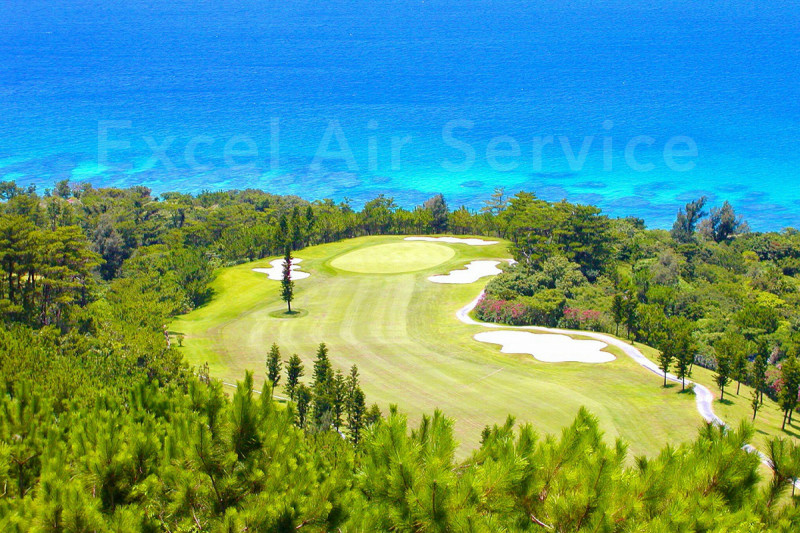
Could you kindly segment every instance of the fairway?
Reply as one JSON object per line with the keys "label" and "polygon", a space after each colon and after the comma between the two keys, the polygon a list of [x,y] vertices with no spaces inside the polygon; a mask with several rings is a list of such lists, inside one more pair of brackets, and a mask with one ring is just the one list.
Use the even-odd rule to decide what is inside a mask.
{"label": "fairway", "polygon": [[444,245],[421,242],[401,242],[397,243],[384,244],[357,249],[337,257],[331,262],[331,266],[341,270],[356,273],[389,274],[412,272],[428,269],[447,261],[455,255],[453,248]]}
{"label": "fairway", "polygon": [[264,380],[266,355],[273,341],[281,347],[284,361],[294,352],[302,356],[308,380],[317,343],[327,342],[334,366],[344,372],[357,363],[368,402],[377,402],[384,410],[395,403],[414,420],[438,408],[454,419],[462,456],[479,444],[481,430],[488,424],[501,424],[511,414],[520,422],[531,422],[539,433],[556,433],[571,422],[582,405],[597,416],[608,438],[623,437],[630,445],[631,455],[657,453],[666,442],[680,442],[694,437],[701,422],[692,393],[680,394],[677,387],[660,388],[660,379],[622,354],[618,348],[608,348],[617,359],[603,364],[541,362],[527,354],[503,354],[498,345],[479,342],[472,337],[486,328],[459,322],[455,312],[474,299],[490,278],[485,277],[468,284],[439,284],[426,278],[462,269],[473,260],[495,260],[507,265],[507,243],[484,246],[403,241],[402,237],[365,237],[307,248],[296,253],[310,277],[296,282],[294,307],[308,313],[291,319],[275,318],[286,305],[279,299],[280,284],[251,269],[268,266],[270,258],[221,270],[213,284],[213,301],[172,323],[171,331],[185,334],[183,352],[193,366],[208,362],[212,375],[232,384],[253,369],[259,382]]}

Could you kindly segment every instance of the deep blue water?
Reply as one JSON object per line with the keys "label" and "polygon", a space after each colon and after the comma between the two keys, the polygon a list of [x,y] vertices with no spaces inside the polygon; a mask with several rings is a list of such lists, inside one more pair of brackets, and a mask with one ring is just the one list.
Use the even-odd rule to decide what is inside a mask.
{"label": "deep blue water", "polygon": [[[101,185],[145,185],[157,192],[256,187],[310,198],[349,198],[357,205],[381,192],[394,197],[400,205],[414,205],[435,192],[443,192],[451,204],[479,207],[496,186],[534,191],[542,198],[598,204],[610,214],[642,216],[651,226],[669,226],[679,205],[704,193],[718,204],[728,198],[757,230],[800,225],[800,6],[795,0],[777,7],[735,0],[701,7],[681,0],[647,1],[553,2],[514,0],[312,1],[232,0],[159,2],[152,0],[2,0],[0,7],[0,178],[45,189],[64,177]],[[676,151],[688,151],[687,136],[696,146],[696,155],[679,155],[668,165],[663,153],[671,138]],[[512,138],[520,151],[488,161],[486,148],[511,149]],[[640,135],[651,139],[633,149],[634,167],[625,158],[625,146]],[[313,163],[326,137],[330,153]],[[98,145],[102,128],[111,144]],[[449,123],[453,139],[442,138]]]}

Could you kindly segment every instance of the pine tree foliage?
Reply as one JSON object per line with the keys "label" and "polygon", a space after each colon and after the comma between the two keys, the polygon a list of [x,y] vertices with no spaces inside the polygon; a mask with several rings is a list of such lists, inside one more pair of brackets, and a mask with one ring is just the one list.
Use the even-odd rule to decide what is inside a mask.
{"label": "pine tree foliage", "polygon": [[[606,442],[595,418],[583,409],[560,435],[539,436],[530,424],[517,427],[513,419],[486,429],[480,447],[464,461],[457,460],[452,421],[439,412],[424,417],[412,431],[396,406],[370,426],[350,433],[356,448],[334,431],[305,430],[297,426],[303,402],[311,402],[311,390],[300,384],[297,403],[282,408],[268,395],[255,396],[252,375],[248,374],[228,400],[218,382],[189,381],[186,387],[162,387],[144,382],[123,394],[103,393],[91,404],[75,405],[55,416],[53,397],[36,391],[26,381],[6,386],[0,404],[0,530],[6,531],[332,531],[692,531],[794,531],[800,524],[800,510],[792,494],[792,481],[800,471],[800,447],[788,440],[771,440],[767,447],[772,473],[762,487],[758,456],[742,449],[755,435],[748,424],[728,429],[705,425],[694,442],[664,449],[659,456],[629,460],[624,442]],[[363,393],[356,387],[351,418],[364,411]]]}
{"label": "pine tree foliage", "polygon": [[268,354],[266,363],[267,371],[267,378],[273,390],[276,388],[281,378],[281,356],[279,347],[273,343]]}

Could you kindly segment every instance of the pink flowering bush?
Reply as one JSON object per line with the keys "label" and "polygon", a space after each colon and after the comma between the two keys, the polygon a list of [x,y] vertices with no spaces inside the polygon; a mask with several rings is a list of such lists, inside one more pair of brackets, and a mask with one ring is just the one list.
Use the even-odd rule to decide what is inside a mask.
{"label": "pink flowering bush", "polygon": [[570,329],[580,329],[597,331],[602,329],[602,313],[595,310],[588,310],[566,307],[563,311],[563,316],[559,324],[560,327]]}
{"label": "pink flowering bush", "polygon": [[479,301],[475,309],[475,314],[478,319],[488,322],[500,323],[514,325],[535,325],[551,327],[557,326],[563,314],[565,299],[558,291],[541,291],[533,296],[516,298],[511,300],[503,299],[486,295]]}

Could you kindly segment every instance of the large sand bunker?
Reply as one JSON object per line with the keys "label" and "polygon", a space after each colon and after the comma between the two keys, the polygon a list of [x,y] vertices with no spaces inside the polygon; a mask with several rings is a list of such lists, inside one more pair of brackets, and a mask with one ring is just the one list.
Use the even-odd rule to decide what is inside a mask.
{"label": "large sand bunker", "polygon": [[[256,272],[266,274],[270,280],[279,281],[283,279],[283,259],[275,259],[270,262],[271,268],[254,268],[253,271]],[[290,277],[294,281],[310,277],[310,273],[298,271],[301,267],[297,264],[303,261],[301,260],[303,259],[293,258]]]}
{"label": "large sand bunker", "polygon": [[501,352],[511,354],[525,353],[531,355],[540,361],[555,363],[562,362],[607,363],[616,359],[613,355],[602,350],[608,346],[604,342],[593,340],[577,340],[565,335],[553,334],[540,334],[523,331],[489,331],[476,334],[474,337],[477,341],[502,345]]}
{"label": "large sand bunker", "polygon": [[443,242],[453,244],[464,244],[474,246],[481,246],[497,244],[499,241],[490,241],[474,238],[441,237],[406,237],[405,241],[418,241],[439,242]]}
{"label": "large sand bunker", "polygon": [[428,280],[435,283],[450,284],[467,284],[472,283],[483,277],[496,275],[503,272],[496,266],[501,262],[497,261],[476,260],[469,263],[464,269],[454,270],[446,275],[438,275],[430,276]]}

